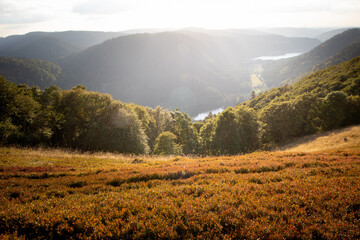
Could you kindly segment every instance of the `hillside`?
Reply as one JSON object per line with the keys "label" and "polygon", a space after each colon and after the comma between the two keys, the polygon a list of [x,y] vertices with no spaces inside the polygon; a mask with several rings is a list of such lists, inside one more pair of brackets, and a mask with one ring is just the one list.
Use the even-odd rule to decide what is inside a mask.
{"label": "hillside", "polygon": [[62,87],[69,88],[80,83],[92,90],[111,93],[116,99],[152,107],[159,105],[171,109],[179,109],[192,115],[220,107],[234,105],[237,101],[246,99],[252,90],[252,85],[250,75],[250,58],[267,54],[281,54],[291,51],[299,51],[310,49],[318,44],[318,40],[302,38],[289,38],[267,34],[247,33],[235,30],[215,31],[182,30],[177,32],[168,32],[149,34],[138,34],[119,37],[87,49],[64,60],[63,66],[66,77],[62,78]]}
{"label": "hillside", "polygon": [[[340,55],[345,52],[340,52],[350,46],[359,42],[360,42],[360,29],[351,29],[337,35],[316,47],[310,51],[294,58],[286,59],[279,61],[275,61],[267,62],[262,65],[264,69],[262,76],[265,81],[269,87],[275,87],[284,84],[298,81],[299,80],[306,75],[312,72],[313,67],[325,62],[331,57],[337,54]],[[348,57],[344,59],[349,60]]]}
{"label": "hillside", "polygon": [[252,108],[258,115],[259,119],[262,124],[262,142],[267,149],[272,149],[277,145],[291,142],[293,139],[311,134],[339,128],[360,123],[360,78],[359,74],[360,68],[360,56],[351,60],[316,72],[306,77],[294,84],[272,89],[237,107],[237,108],[248,107]]}
{"label": "hillside", "polygon": [[23,58],[0,57],[0,74],[6,77],[10,81],[19,84],[26,84],[30,86],[37,86],[43,89],[52,85],[57,84],[57,80],[61,73],[62,69],[57,65],[48,61],[35,59]]}
{"label": "hillside", "polygon": [[336,151],[343,150],[341,151],[356,150],[360,150],[360,126],[352,126],[346,128],[329,131],[308,136],[298,139],[289,144],[280,147],[280,151],[291,152],[315,152]]}
{"label": "hillside", "polygon": [[22,37],[17,37],[12,41],[7,41],[1,48],[1,40],[0,43],[0,56],[15,57],[20,57],[33,58],[51,61],[54,62],[60,62],[63,58],[68,56],[74,53],[79,50],[78,48],[73,46],[66,42],[54,37],[39,34],[37,35],[28,34]]}
{"label": "hillside", "polygon": [[322,41],[323,42],[324,42],[339,34],[343,33],[345,31],[349,29],[343,28],[341,29],[337,29],[325,32],[317,36],[316,38]]}
{"label": "hillside", "polygon": [[326,61],[319,64],[314,67],[313,68],[311,71],[315,72],[315,71],[323,69],[349,60],[355,57],[360,56],[360,42],[357,42],[345,48],[344,48],[340,51],[326,60]]}
{"label": "hillside", "polygon": [[264,108],[271,103],[282,102],[292,100],[308,95],[312,95],[315,97],[322,98],[334,91],[342,91],[349,95],[360,95],[360,77],[358,73],[360,70],[360,57],[356,57],[351,60],[316,72],[306,77],[294,84],[272,89],[247,102],[247,104],[251,107],[259,110]]}

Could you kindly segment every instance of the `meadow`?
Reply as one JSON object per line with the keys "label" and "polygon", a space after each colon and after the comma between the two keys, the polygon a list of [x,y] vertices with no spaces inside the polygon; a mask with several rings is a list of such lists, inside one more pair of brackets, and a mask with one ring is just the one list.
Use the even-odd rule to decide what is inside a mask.
{"label": "meadow", "polygon": [[298,152],[257,152],[240,156],[201,157],[168,156],[170,157],[80,153],[56,150],[1,147],[0,155],[0,239],[360,239],[360,150],[340,150],[308,153]]}

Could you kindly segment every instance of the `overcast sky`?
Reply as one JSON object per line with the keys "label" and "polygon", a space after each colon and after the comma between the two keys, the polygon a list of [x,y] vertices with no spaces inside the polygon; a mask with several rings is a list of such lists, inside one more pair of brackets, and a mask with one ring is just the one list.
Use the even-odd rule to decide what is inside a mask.
{"label": "overcast sky", "polygon": [[22,34],[32,31],[96,30],[103,31],[118,31],[139,28],[168,28],[199,27],[212,29],[231,28],[278,27],[356,27],[360,26],[360,0],[0,0],[0,37],[16,34]]}

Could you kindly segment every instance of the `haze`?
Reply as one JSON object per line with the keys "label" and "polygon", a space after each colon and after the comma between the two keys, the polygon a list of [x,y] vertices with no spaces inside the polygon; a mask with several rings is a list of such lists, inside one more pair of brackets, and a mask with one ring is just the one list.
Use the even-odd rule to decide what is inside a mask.
{"label": "haze", "polygon": [[264,0],[254,0],[250,1],[240,0],[135,0],[50,0],[34,0],[30,1],[22,0],[0,0],[0,36],[2,37],[14,34],[22,34],[33,31],[95,30],[102,31],[118,31],[139,28],[170,28],[199,27],[212,29],[231,28],[298,27],[347,27],[360,25],[360,0],[295,0],[291,1],[281,0],[268,1]]}

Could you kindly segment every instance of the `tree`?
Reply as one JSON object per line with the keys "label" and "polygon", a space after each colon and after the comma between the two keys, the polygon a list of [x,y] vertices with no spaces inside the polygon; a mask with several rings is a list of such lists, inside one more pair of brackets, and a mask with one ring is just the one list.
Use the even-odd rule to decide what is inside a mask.
{"label": "tree", "polygon": [[236,117],[234,108],[230,107],[219,114],[216,119],[213,139],[214,149],[214,153],[218,155],[223,154],[236,154],[240,152],[239,145],[240,147],[240,139],[236,121]]}
{"label": "tree", "polygon": [[176,154],[174,155],[182,154],[182,150],[180,145],[176,143],[176,136],[172,133],[168,131],[161,133],[156,139],[155,147],[154,148],[154,152],[155,154],[164,155],[169,155]]}
{"label": "tree", "polygon": [[122,153],[128,153],[143,154],[148,153],[147,137],[141,123],[133,109],[118,101],[113,100],[110,95],[97,93],[93,92],[89,92],[82,88],[75,88],[65,92],[59,107],[59,112],[64,116],[64,120],[61,125],[61,140],[60,145],[86,151],[114,151]]}
{"label": "tree", "polygon": [[336,128],[343,127],[348,115],[348,105],[347,96],[344,92],[340,91],[333,91],[335,92],[330,92],[325,98],[321,107],[322,126],[322,130],[330,130]]}
{"label": "tree", "polygon": [[173,122],[173,119],[169,111],[159,106],[158,106],[154,109],[148,109],[150,116],[153,118],[154,122],[152,122],[148,132],[149,144],[150,149],[154,150],[154,144],[155,146],[156,139],[159,135],[161,133],[165,131],[169,131],[171,130],[171,126]]}
{"label": "tree", "polygon": [[171,132],[174,133],[177,138],[176,142],[181,146],[184,154],[194,154],[198,152],[199,146],[198,140],[197,131],[194,127],[189,117],[186,113],[178,112],[180,111],[176,111],[171,113],[174,120],[172,125]]}
{"label": "tree", "polygon": [[208,118],[210,119],[206,120],[204,124],[201,128],[199,132],[199,144],[200,142],[199,153],[200,153],[204,155],[214,154],[213,139],[215,124],[215,118]]}

